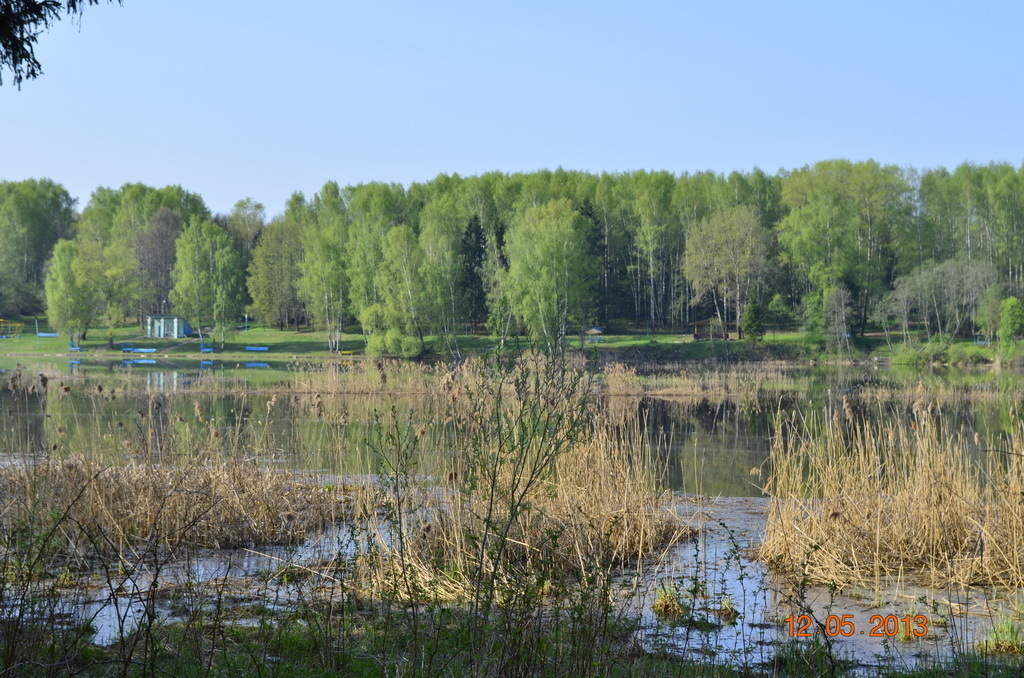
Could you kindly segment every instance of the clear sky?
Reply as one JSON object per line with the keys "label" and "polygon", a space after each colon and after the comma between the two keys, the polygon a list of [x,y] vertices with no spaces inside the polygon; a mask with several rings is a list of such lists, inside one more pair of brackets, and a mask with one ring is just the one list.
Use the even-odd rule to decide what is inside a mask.
{"label": "clear sky", "polygon": [[828,158],[869,159],[923,169],[962,163],[1024,162],[1024,2],[860,1],[753,2],[625,1],[412,2],[320,0],[124,0],[124,4],[88,7],[79,24],[65,19],[40,38],[36,51],[45,75],[16,89],[6,71],[0,93],[0,179],[48,177],[65,185],[83,208],[94,188],[138,181],[155,186],[178,184],[203,196],[213,212],[228,212],[237,200],[252,196],[274,216],[296,189],[311,197],[328,179],[345,184],[426,181],[440,173],[516,172],[559,167],[595,172],[661,168],[673,172],[792,169]]}

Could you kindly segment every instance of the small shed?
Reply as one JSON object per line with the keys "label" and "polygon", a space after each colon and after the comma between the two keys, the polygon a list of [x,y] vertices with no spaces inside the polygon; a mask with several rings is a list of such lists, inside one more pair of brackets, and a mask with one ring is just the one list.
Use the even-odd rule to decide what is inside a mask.
{"label": "small shed", "polygon": [[724,323],[719,322],[716,317],[694,322],[693,325],[694,330],[693,337],[695,341],[718,340],[727,340],[731,339],[730,333],[737,331],[734,324]]}
{"label": "small shed", "polygon": [[146,333],[147,338],[183,338],[188,336],[192,333],[192,329],[185,319],[179,316],[173,315],[148,315]]}

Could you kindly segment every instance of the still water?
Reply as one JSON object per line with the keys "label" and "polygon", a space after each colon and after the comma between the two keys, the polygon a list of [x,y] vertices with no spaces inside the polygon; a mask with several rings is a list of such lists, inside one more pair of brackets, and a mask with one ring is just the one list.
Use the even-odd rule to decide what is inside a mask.
{"label": "still water", "polygon": [[[409,424],[430,426],[444,418],[443,407],[430,394],[397,390],[373,393],[323,392],[304,383],[286,363],[254,368],[243,363],[198,365],[122,365],[121,361],[84,362],[66,366],[27,366],[21,370],[23,386],[33,381],[39,367],[49,374],[45,395],[41,386],[0,390],[0,455],[7,459],[54,456],[85,451],[105,455],[111,463],[134,456],[243,454],[266,465],[340,475],[373,472],[373,461],[368,444],[378,422],[393,416]],[[842,415],[877,420],[908,417],[925,392],[947,431],[961,432],[981,450],[1016,426],[1022,380],[1019,372],[909,371],[847,366],[794,369],[744,397],[712,391],[704,395],[659,395],[659,391],[597,397],[601,423],[612,430],[640,431],[650,446],[656,473],[670,490],[724,497],[761,497],[773,436],[782,418],[795,416],[808,419]],[[423,469],[429,473],[433,456],[444,457],[444,432],[434,435],[435,447],[424,454]],[[8,368],[0,377],[9,380],[14,372]]]}

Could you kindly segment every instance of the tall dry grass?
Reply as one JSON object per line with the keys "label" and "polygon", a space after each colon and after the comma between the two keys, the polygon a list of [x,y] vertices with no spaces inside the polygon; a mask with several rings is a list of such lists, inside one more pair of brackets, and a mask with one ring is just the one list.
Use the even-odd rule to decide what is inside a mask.
{"label": "tall dry grass", "polygon": [[610,363],[603,368],[602,373],[603,392],[609,395],[642,395],[646,390],[642,381],[634,367],[620,363]]}
{"label": "tall dry grass", "polygon": [[961,431],[946,431],[941,415],[934,409],[918,408],[910,420],[862,421],[835,413],[820,421],[789,419],[781,426],[772,446],[770,479],[766,485],[771,497],[767,526],[759,557],[777,567],[800,574],[810,581],[844,586],[877,584],[888,577],[914,580],[929,586],[986,584],[1014,588],[1024,585],[1024,425],[981,457]]}
{"label": "tall dry grass", "polygon": [[934,406],[967,408],[982,403],[1007,402],[1018,404],[1022,398],[1018,382],[1012,379],[1001,385],[997,380],[984,381],[980,380],[974,383],[955,384],[936,379],[920,379],[916,382],[891,380],[884,384],[877,385],[873,384],[863,385],[858,388],[855,395],[858,402],[868,406],[899,404],[911,407],[930,404]]}
{"label": "tall dry grass", "polygon": [[[182,648],[162,601],[169,588],[150,585],[177,560],[198,558],[196,548],[299,541],[337,522],[337,552],[320,563],[293,563],[260,584],[276,604],[260,608],[249,663],[263,670],[269,640],[292,631],[340,671],[369,657],[375,667],[402,664],[409,674],[523,675],[600,674],[603,661],[631,664],[634,625],[616,595],[630,584],[622,574],[644,566],[689,532],[662,480],[665,472],[638,422],[609,424],[593,400],[594,386],[579,366],[531,354],[430,367],[365,363],[353,373],[327,375],[305,384],[304,391],[200,400],[189,394],[127,394],[89,384],[87,394],[58,389],[36,401],[18,400],[12,430],[0,425],[0,449],[32,446],[32,454],[0,471],[0,573],[20,575],[0,579],[0,601],[28,601],[16,641],[0,642],[0,670],[55,654],[44,644],[24,641],[45,626],[45,642],[61,637],[52,624],[38,625],[41,595],[68,564],[89,567],[106,577],[110,601],[129,594],[146,608],[138,622],[122,621],[113,660],[152,674],[162,672],[163,648],[176,655]],[[202,666],[230,666],[234,644],[223,631],[234,622],[226,577],[210,603],[198,602],[183,622]],[[336,477],[262,467],[293,454],[342,455],[361,437],[360,458],[374,462],[339,486]],[[344,395],[362,390],[388,412],[372,416]],[[75,632],[65,657],[89,645],[88,631]],[[418,393],[428,403],[417,407],[409,393]],[[55,611],[61,596],[49,596]]]}
{"label": "tall dry grass", "polygon": [[135,463],[115,467],[80,458],[67,461],[0,467],[0,494],[4,502],[0,523],[9,538],[21,533],[54,531],[48,549],[63,560],[76,559],[85,564],[98,557],[158,548],[173,551],[181,546],[228,548],[270,543],[296,543],[351,515],[355,493],[347,489],[315,482],[313,478],[242,463],[219,463],[208,466],[183,466]]}
{"label": "tall dry grass", "polygon": [[436,386],[439,378],[451,368],[447,363],[432,364],[393,359],[378,358],[374,359],[344,361],[329,361],[321,363],[307,363],[297,366],[290,384],[286,387],[286,391],[331,394],[425,394],[431,392]]}
{"label": "tall dry grass", "polygon": [[661,398],[705,399],[724,400],[755,403],[783,392],[792,392],[807,387],[808,377],[800,377],[793,374],[794,366],[770,362],[762,363],[733,365],[722,367],[689,366],[674,373],[653,375],[649,380],[650,394]]}
{"label": "tall dry grass", "polygon": [[511,582],[574,579],[627,566],[640,567],[645,559],[658,555],[687,532],[665,487],[649,443],[639,425],[613,436],[597,423],[589,383],[583,373],[561,366],[528,362],[493,371],[485,364],[470,364],[445,376],[438,395],[448,400],[442,429],[448,450],[432,493],[408,480],[416,475],[416,455],[401,450],[415,447],[424,430],[411,431],[394,422],[379,447],[385,462],[382,474],[394,496],[391,506],[403,508],[400,518],[390,514],[388,557],[407,572],[415,572],[418,583],[448,597],[460,595],[479,604],[481,595],[506,595]]}

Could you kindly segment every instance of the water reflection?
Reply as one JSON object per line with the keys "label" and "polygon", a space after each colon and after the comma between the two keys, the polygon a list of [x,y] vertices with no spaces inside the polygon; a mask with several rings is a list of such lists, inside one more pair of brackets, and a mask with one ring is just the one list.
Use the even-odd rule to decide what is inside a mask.
{"label": "water reflection", "polygon": [[[431,429],[432,450],[426,445],[422,465],[428,474],[433,460],[447,447],[441,402],[412,393],[345,394],[291,391],[286,370],[226,366],[218,361],[199,369],[120,368],[118,362],[74,366],[67,378],[51,376],[49,388],[26,386],[28,375],[18,388],[0,388],[0,454],[8,459],[40,455],[97,454],[113,463],[132,456],[179,461],[191,456],[239,455],[276,466],[341,474],[365,472],[373,466],[365,445],[378,413],[396,412],[400,418]],[[1021,376],[1011,372],[908,372],[870,368],[816,368],[791,371],[776,389],[758,388],[756,397],[709,393],[707,397],[654,397],[643,393],[599,398],[600,423],[614,436],[645,439],[658,466],[654,470],[671,489],[720,496],[761,496],[773,436],[783,418],[793,416],[809,420],[838,416],[847,422],[911,418],[916,411],[931,411],[945,435],[962,432],[975,453],[999,448],[999,439],[1018,426]]]}

